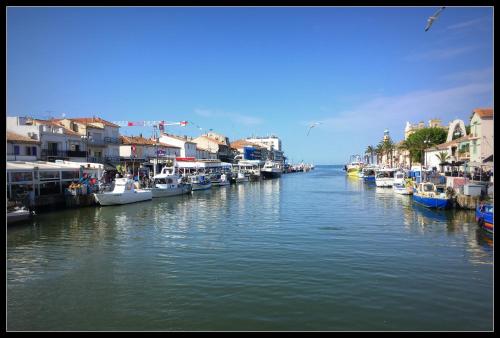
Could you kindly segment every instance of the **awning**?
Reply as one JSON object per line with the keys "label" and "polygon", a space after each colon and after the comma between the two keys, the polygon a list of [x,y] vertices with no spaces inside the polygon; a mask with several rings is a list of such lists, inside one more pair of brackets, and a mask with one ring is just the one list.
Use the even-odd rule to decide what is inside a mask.
{"label": "awning", "polygon": [[489,162],[493,162],[493,154],[487,157],[487,158],[483,160],[483,163]]}

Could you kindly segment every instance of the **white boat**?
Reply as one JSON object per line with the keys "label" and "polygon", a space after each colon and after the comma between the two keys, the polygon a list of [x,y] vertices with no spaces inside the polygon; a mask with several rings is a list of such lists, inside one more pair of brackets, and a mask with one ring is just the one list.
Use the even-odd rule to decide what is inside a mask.
{"label": "white boat", "polygon": [[264,178],[276,178],[281,176],[282,172],[282,168],[280,164],[280,163],[271,160],[267,160],[261,170],[261,173]]}
{"label": "white boat", "polygon": [[193,175],[189,176],[189,180],[192,186],[192,190],[194,191],[199,190],[204,190],[209,189],[212,187],[212,183],[210,181],[205,175],[200,173],[201,174]]}
{"label": "white boat", "polygon": [[29,219],[31,217],[31,213],[24,207],[20,207],[18,208],[14,208],[14,209],[7,212],[7,224],[9,224]]}
{"label": "white boat", "polygon": [[246,175],[245,172],[241,171],[238,171],[237,174],[236,179],[235,179],[237,183],[249,182],[249,176]]}
{"label": "white boat", "polygon": [[222,186],[229,185],[230,183],[230,182],[227,175],[224,173],[221,174],[217,173],[215,174],[214,174],[210,177],[210,181],[213,187],[214,186]]}
{"label": "white boat", "polygon": [[111,192],[95,193],[94,195],[96,200],[99,204],[103,206],[110,205],[117,205],[133,203],[143,201],[152,200],[152,194],[151,190],[139,189],[135,189],[135,183],[132,179],[128,178],[116,178],[114,182],[114,188]]}
{"label": "white boat", "polygon": [[398,194],[405,195],[411,195],[413,192],[413,187],[407,185],[406,180],[406,175],[401,171],[397,171],[394,175],[393,188],[394,192]]}
{"label": "white boat", "polygon": [[376,173],[375,182],[377,187],[392,187],[394,183],[394,175],[395,169],[390,168],[387,168],[383,169],[379,169]]}
{"label": "white boat", "polygon": [[153,176],[154,183],[153,188],[143,189],[146,190],[151,190],[153,198],[174,196],[184,194],[190,193],[192,190],[192,184],[183,182],[181,178],[177,175],[173,174],[173,170],[171,171],[168,167],[163,167],[161,173]]}

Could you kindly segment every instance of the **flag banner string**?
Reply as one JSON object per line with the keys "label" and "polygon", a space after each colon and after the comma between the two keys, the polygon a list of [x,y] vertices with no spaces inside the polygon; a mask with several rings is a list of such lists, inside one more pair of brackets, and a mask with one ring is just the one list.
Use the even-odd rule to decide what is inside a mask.
{"label": "flag banner string", "polygon": [[124,127],[135,126],[146,127],[161,126],[168,126],[175,125],[186,126],[188,123],[188,121],[173,122],[161,121],[112,121],[113,124]]}

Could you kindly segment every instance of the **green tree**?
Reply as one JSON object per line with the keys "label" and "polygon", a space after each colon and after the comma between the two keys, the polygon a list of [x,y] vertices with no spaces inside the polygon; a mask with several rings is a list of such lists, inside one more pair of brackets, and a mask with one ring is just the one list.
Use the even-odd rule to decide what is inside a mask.
{"label": "green tree", "polygon": [[426,127],[418,130],[408,136],[407,141],[411,145],[411,149],[412,159],[417,162],[423,163],[424,153],[424,149],[428,148],[435,145],[444,143],[446,139],[447,135],[447,131],[441,128],[435,127]]}
{"label": "green tree", "polygon": [[389,155],[390,161],[390,165],[392,169],[393,166],[393,152],[395,148],[395,145],[391,138],[390,137],[383,141],[383,146],[385,153]]}
{"label": "green tree", "polygon": [[449,157],[450,157],[447,152],[440,152],[435,156],[439,159],[440,163],[439,164],[441,168],[441,172],[443,172],[443,168],[444,164]]}
{"label": "green tree", "polygon": [[375,152],[377,156],[377,163],[378,165],[380,161],[381,162],[385,150],[383,145],[383,141],[382,141],[376,146],[375,151]]}

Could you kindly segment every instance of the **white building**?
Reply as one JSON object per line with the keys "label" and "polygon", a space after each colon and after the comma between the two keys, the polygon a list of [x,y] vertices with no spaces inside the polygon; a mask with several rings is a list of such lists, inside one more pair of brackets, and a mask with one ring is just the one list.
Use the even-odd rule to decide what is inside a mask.
{"label": "white building", "polygon": [[178,147],[180,148],[180,157],[196,157],[196,148],[197,144],[191,140],[186,137],[181,137],[169,134],[162,133],[159,139],[160,142]]}
{"label": "white building", "polygon": [[6,132],[7,148],[7,161],[35,161],[40,159],[40,142],[35,139],[9,131]]}
{"label": "white building", "polygon": [[480,167],[487,158],[493,155],[494,148],[493,144],[494,136],[494,132],[493,117],[494,113],[492,108],[485,109],[476,109],[473,111],[473,115],[471,119],[470,142],[470,154],[471,166]]}
{"label": "white building", "polygon": [[83,141],[86,150],[88,148],[88,158],[89,162],[105,163],[118,164],[120,160],[120,151],[119,126],[103,119],[98,117],[93,117],[91,118],[70,118],[55,120],[60,124],[78,134]]}
{"label": "white building", "polygon": [[43,160],[52,161],[59,159],[81,162],[86,160],[86,154],[83,150],[83,142],[79,134],[66,128],[55,120],[43,120],[26,117],[7,117],[7,130],[30,138],[34,140],[39,140],[41,149],[38,158]]}

